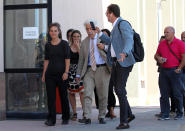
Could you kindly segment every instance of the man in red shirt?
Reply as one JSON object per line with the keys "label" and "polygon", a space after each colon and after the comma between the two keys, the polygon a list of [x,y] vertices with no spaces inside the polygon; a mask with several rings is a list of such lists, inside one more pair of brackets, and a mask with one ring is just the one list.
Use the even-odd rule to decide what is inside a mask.
{"label": "man in red shirt", "polygon": [[[177,113],[174,119],[176,120],[178,119],[182,119],[183,117],[182,107],[183,99],[182,92],[185,90],[183,90],[181,81],[182,75],[182,68],[184,67],[185,63],[185,44],[180,40],[175,37],[175,30],[173,27],[169,26],[165,28],[164,32],[165,38],[159,45],[157,51],[155,55],[155,60],[159,63],[161,64],[161,70],[159,76],[159,86],[161,95],[160,100],[160,106],[162,115],[161,116],[158,120],[169,120],[170,106],[169,101],[169,97],[170,91],[171,89],[174,96],[177,108]],[[177,60],[180,59],[181,61]]]}

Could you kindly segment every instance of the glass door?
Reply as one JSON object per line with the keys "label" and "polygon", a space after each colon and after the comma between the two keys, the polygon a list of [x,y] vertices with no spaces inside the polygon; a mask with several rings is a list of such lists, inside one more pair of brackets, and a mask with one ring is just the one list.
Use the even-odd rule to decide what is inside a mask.
{"label": "glass door", "polygon": [[5,62],[6,84],[6,92],[7,96],[6,100],[7,106],[7,117],[15,116],[16,117],[23,116],[19,114],[24,114],[25,118],[31,114],[35,113],[37,114],[42,113],[46,113],[47,111],[45,86],[41,81],[43,65],[44,55],[44,48],[47,38],[47,28],[49,23],[51,23],[51,0],[5,0],[4,12],[5,24],[5,30],[4,34],[5,38]]}

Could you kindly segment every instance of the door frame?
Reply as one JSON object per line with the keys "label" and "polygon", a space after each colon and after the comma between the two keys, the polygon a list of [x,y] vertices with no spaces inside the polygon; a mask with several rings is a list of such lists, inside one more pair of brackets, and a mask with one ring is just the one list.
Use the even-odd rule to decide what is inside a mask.
{"label": "door frame", "polygon": [[[25,9],[23,10],[30,9],[40,9],[45,8],[47,9],[47,13],[48,27],[52,22],[52,0],[47,0],[47,3],[33,4],[25,4],[9,5],[4,5],[4,13],[7,10],[20,10]],[[47,114],[48,113],[34,112],[6,112],[6,118],[9,119],[27,119],[41,119],[46,118]],[[4,68],[5,74],[8,73],[40,73],[44,70],[41,68],[15,68],[17,69],[10,68],[6,68],[4,64]],[[5,16],[4,14],[4,28],[5,26]],[[5,64],[5,51],[4,53],[4,62]],[[4,51],[6,47],[5,46],[5,40],[4,43]],[[5,34],[5,30],[4,29],[4,34]],[[4,36],[4,41],[5,39],[5,35]]]}

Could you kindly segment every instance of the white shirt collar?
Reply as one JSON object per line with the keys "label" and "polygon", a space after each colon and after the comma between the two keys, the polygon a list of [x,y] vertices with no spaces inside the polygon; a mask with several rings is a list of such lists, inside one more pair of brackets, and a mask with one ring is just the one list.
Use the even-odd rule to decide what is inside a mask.
{"label": "white shirt collar", "polygon": [[119,18],[119,16],[114,22],[112,25],[114,27]]}
{"label": "white shirt collar", "polygon": [[96,33],[93,39],[97,39],[98,38],[98,34]]}

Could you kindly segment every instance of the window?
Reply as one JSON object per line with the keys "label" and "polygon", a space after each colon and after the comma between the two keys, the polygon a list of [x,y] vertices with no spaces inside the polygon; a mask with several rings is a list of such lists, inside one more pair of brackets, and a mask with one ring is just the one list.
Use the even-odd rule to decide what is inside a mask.
{"label": "window", "polygon": [[13,5],[26,4],[38,4],[47,3],[47,0],[5,0],[5,5]]}

